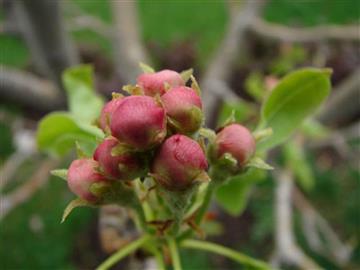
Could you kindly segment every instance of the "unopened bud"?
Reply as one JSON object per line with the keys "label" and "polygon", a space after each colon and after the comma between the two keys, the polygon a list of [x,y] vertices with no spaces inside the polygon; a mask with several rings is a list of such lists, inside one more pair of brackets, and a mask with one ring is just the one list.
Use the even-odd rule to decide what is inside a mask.
{"label": "unopened bud", "polygon": [[79,159],[73,161],[69,167],[67,177],[68,185],[71,191],[79,197],[84,200],[90,202],[95,202],[99,199],[99,194],[96,194],[91,191],[91,186],[94,184],[102,184],[107,185],[109,182],[107,178],[101,174],[100,174],[98,170],[99,166],[98,162],[91,159]]}
{"label": "unopened bud", "polygon": [[137,150],[145,150],[157,145],[162,142],[166,135],[166,118],[164,109],[157,104],[153,98],[145,96],[128,96],[130,97],[125,97],[113,114],[112,120],[110,125],[112,134],[115,137],[122,143],[127,144]]}
{"label": "unopened bud", "polygon": [[132,180],[136,178],[141,176],[145,166],[143,162],[138,153],[130,152],[125,152],[118,155],[112,155],[112,149],[120,143],[114,138],[107,138],[100,144],[98,146],[94,154],[94,160],[98,161],[100,166],[103,171],[105,175],[118,180]]}
{"label": "unopened bud", "polygon": [[255,140],[253,136],[249,130],[245,127],[239,124],[232,124],[225,127],[217,134],[213,147],[214,155],[216,159],[223,157],[226,153],[230,154],[237,162],[238,167],[241,168],[248,162],[255,152],[256,145]]}
{"label": "unopened bud", "polygon": [[155,96],[157,94],[161,95],[165,93],[166,85],[170,87],[185,85],[185,83],[180,74],[174,71],[170,70],[164,70],[154,73],[145,73],[140,75],[137,80],[137,85],[139,85],[143,91],[145,95],[151,96]]}
{"label": "unopened bud", "polygon": [[191,186],[194,181],[204,173],[208,165],[204,152],[198,143],[186,136],[177,134],[170,137],[164,142],[156,154],[152,166],[151,172],[158,183],[166,189],[178,191],[184,190]]}
{"label": "unopened bud", "polygon": [[181,133],[186,134],[191,134],[197,131],[201,126],[203,120],[202,105],[201,99],[195,91],[191,88],[183,86],[172,88],[161,97],[162,102],[168,117],[170,117],[171,123],[175,130]]}

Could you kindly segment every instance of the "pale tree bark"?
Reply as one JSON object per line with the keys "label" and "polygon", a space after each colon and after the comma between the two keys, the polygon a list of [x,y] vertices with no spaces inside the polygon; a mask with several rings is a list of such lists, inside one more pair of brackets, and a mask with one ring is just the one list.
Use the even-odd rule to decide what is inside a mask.
{"label": "pale tree bark", "polygon": [[114,26],[115,30],[114,41],[114,48],[116,68],[118,75],[127,83],[133,82],[141,71],[139,68],[139,62],[148,63],[148,57],[141,41],[140,27],[138,21],[138,15],[136,1],[125,1],[111,0],[111,6],[113,13]]}
{"label": "pale tree bark", "polygon": [[283,169],[275,175],[276,184],[275,197],[275,239],[276,248],[273,260],[274,267],[278,268],[282,264],[286,264],[298,267],[305,270],[310,269],[320,269],[320,267],[303,252],[297,244],[294,236],[293,227],[293,213],[292,196],[294,185],[293,177],[291,172]]}

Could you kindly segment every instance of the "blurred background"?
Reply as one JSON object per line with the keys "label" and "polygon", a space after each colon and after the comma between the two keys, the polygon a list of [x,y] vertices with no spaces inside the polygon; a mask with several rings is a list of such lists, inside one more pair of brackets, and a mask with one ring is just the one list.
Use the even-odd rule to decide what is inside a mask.
{"label": "blurred background", "polygon": [[[221,191],[212,207],[211,222],[206,230],[210,239],[269,262],[284,269],[311,269],[317,267],[328,269],[360,269],[360,188],[359,161],[360,71],[359,40],[360,1],[354,0],[311,0],[185,1],[48,0],[1,0],[0,25],[0,269],[92,269],[111,253],[136,235],[121,209],[109,207],[101,210],[82,208],[76,210],[64,224],[59,224],[63,209],[73,197],[64,182],[48,175],[51,169],[68,166],[71,156],[55,159],[37,151],[35,136],[38,121],[47,113],[56,110],[66,110],[66,101],[61,78],[62,72],[67,68],[80,63],[91,63],[95,68],[95,89],[107,99],[124,84],[133,83],[140,72],[137,64],[141,61],[159,69],[167,68],[180,71],[193,67],[203,91],[207,125],[215,128],[234,111],[237,120],[252,127],[258,118],[261,101],[282,76],[298,68],[306,66],[333,68],[331,95],[317,115],[305,123],[289,142],[273,151],[269,158],[276,172],[259,177],[256,185],[237,184]],[[183,251],[184,269],[194,270],[221,269],[244,269],[223,258],[199,252]],[[146,254],[138,253],[116,269],[153,269],[146,263]],[[236,191],[239,196],[229,196],[228,189]]]}

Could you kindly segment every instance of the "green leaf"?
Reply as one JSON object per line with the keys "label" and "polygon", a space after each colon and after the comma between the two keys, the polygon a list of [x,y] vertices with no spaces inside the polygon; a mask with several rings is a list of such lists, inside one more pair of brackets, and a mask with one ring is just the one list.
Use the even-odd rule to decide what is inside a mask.
{"label": "green leaf", "polygon": [[50,172],[51,174],[60,178],[66,181],[67,181],[67,174],[68,170],[66,169],[57,169],[53,170]]}
{"label": "green leaf", "polygon": [[234,216],[238,216],[243,212],[246,207],[248,198],[250,194],[253,184],[261,180],[265,177],[264,171],[256,169],[250,169],[247,173],[238,175],[231,178],[229,182],[219,187],[216,192],[216,199],[220,206],[221,206],[230,214]]}
{"label": "green leaf", "polygon": [[93,70],[92,66],[88,65],[78,65],[80,66],[73,67],[66,70],[63,75],[63,82],[67,93],[68,99],[68,103],[70,111],[74,116],[78,120],[88,123],[92,122],[99,117],[102,107],[104,103],[103,99],[95,93],[94,87],[93,76]]}
{"label": "green leaf", "polygon": [[55,156],[62,156],[75,146],[75,141],[78,141],[84,151],[91,156],[94,149],[95,150],[97,138],[101,138],[104,136],[101,130],[88,124],[79,124],[69,113],[63,112],[55,112],[49,114],[42,119],[39,124],[37,134],[37,145],[41,151],[46,151]]}
{"label": "green leaf", "polygon": [[88,206],[92,206],[93,205],[79,198],[72,200],[66,207],[63,214],[61,221],[61,223],[63,223],[73,210],[78,207]]}
{"label": "green leaf", "polygon": [[252,167],[265,170],[273,170],[274,168],[268,164],[262,159],[259,157],[253,157],[248,163],[246,166],[248,167]]}
{"label": "green leaf", "polygon": [[146,73],[155,73],[155,70],[151,67],[148,65],[144,63],[140,62],[139,65],[143,72]]}
{"label": "green leaf", "polygon": [[186,70],[185,70],[180,73],[181,78],[182,78],[185,83],[190,79],[191,75],[193,75],[193,69],[191,68]]}
{"label": "green leaf", "polygon": [[302,188],[308,191],[314,187],[315,182],[315,178],[313,172],[309,163],[306,157],[305,152],[303,147],[295,141],[289,141],[286,145],[285,143],[283,150],[285,158],[286,165],[294,172],[296,181],[299,183]]}
{"label": "green leaf", "polygon": [[303,121],[307,117],[314,113],[329,94],[330,88],[330,77],[331,71],[328,69],[322,69],[306,68],[292,73],[288,75],[277,85],[263,105],[262,110],[261,121],[258,129],[269,127],[273,128],[273,136],[257,145],[258,150],[263,151],[276,146],[286,140]]}

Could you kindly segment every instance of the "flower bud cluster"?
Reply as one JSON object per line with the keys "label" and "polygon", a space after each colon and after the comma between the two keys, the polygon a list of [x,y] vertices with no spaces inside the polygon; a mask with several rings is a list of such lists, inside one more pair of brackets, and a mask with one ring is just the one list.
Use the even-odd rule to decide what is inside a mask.
{"label": "flower bud cluster", "polygon": [[139,90],[135,95],[126,96],[114,95],[113,99],[104,106],[98,121],[98,125],[107,136],[97,147],[92,158],[84,158],[73,161],[68,170],[68,184],[71,190],[82,199],[91,202],[96,202],[102,195],[92,189],[92,184],[107,185],[115,181],[129,181],[150,174],[159,185],[168,190],[184,190],[190,187],[197,178],[204,173],[207,168],[207,161],[203,150],[197,141],[191,137],[199,130],[203,122],[203,118],[201,98],[194,89],[186,86],[184,81],[179,73],[169,70],[165,70],[155,73],[145,73],[139,76],[135,88]]}

